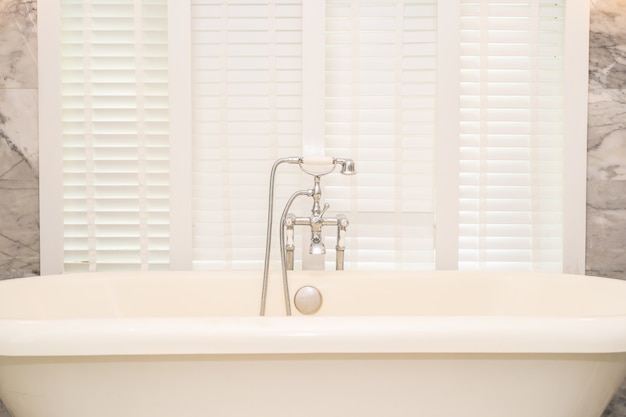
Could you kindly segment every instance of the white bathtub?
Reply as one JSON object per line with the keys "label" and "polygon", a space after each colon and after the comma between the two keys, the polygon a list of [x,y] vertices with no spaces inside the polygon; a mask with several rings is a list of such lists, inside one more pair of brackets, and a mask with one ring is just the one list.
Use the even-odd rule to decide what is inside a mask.
{"label": "white bathtub", "polygon": [[305,285],[315,285],[323,294],[324,304],[317,315],[285,317],[280,278],[270,277],[267,317],[258,317],[261,277],[259,273],[150,272],[54,276],[0,281],[0,397],[16,417],[314,417],[598,417],[626,374],[626,281],[579,276],[499,273],[421,272],[345,272],[290,272],[291,293]]}

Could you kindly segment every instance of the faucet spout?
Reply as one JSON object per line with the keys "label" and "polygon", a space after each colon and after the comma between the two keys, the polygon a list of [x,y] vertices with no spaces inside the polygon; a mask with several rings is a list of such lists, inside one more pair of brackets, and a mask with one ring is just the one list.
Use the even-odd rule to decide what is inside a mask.
{"label": "faucet spout", "polygon": [[311,240],[311,243],[309,253],[313,255],[323,255],[326,253],[326,249],[324,244],[321,238],[321,236],[313,236]]}

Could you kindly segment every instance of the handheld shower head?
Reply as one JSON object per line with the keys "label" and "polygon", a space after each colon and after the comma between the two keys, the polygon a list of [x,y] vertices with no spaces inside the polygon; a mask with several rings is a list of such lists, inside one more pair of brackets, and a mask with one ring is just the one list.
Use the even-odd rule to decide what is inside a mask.
{"label": "handheld shower head", "polygon": [[355,163],[352,159],[336,158],[335,159],[335,163],[341,165],[341,174],[348,175],[352,175],[356,174]]}

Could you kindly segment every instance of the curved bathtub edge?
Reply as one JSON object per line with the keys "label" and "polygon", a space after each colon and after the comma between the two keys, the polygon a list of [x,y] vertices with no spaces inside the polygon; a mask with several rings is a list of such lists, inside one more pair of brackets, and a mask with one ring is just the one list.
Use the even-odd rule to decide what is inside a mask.
{"label": "curved bathtub edge", "polygon": [[0,320],[0,356],[69,356],[172,354],[369,353],[421,353],[428,352],[451,353],[591,353],[626,352],[626,316],[564,318],[556,317],[396,317],[244,317],[155,319],[147,318],[115,320],[101,319],[49,320]]}

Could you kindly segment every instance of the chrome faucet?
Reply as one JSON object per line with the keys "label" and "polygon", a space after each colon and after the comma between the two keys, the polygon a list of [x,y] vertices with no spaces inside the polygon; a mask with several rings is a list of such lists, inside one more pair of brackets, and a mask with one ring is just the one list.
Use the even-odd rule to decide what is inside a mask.
{"label": "chrome faucet", "polygon": [[[298,164],[302,171],[314,177],[314,184],[312,189],[296,191],[289,199],[283,211],[280,223],[280,247],[282,276],[286,311],[287,315],[291,315],[291,306],[289,295],[287,276],[287,270],[293,270],[295,245],[294,240],[294,226],[299,225],[309,226],[311,230],[311,237],[309,253],[322,255],[326,253],[322,235],[322,227],[332,225],[337,227],[336,262],[336,270],[344,270],[345,233],[349,223],[346,216],[341,214],[334,218],[324,218],[324,214],[329,209],[329,204],[320,205],[321,195],[320,177],[334,171],[338,164],[341,168],[341,173],[345,175],[352,175],[356,173],[354,160],[339,158],[313,158],[291,157],[280,159],[275,162],[271,170],[266,245],[260,315],[264,316],[265,312],[269,271],[273,209],[273,201],[275,176],[278,166],[284,163]],[[310,217],[298,217],[288,212],[294,200],[300,196],[308,196],[314,199]],[[324,165],[332,165],[326,172],[314,173],[304,167],[305,164]]]}
{"label": "chrome faucet", "polygon": [[321,208],[320,203],[321,194],[320,175],[314,175],[314,187],[309,191],[313,200],[313,204],[310,217],[297,217],[291,213],[287,214],[283,226],[286,230],[285,246],[286,254],[286,262],[285,266],[287,270],[293,270],[294,266],[293,262],[294,258],[293,253],[295,249],[295,245],[293,239],[293,228],[297,225],[310,227],[311,235],[309,250],[309,254],[316,255],[325,255],[326,249],[322,235],[322,227],[327,226],[337,226],[336,265],[336,270],[343,270],[344,266],[345,232],[349,223],[347,217],[341,214],[334,218],[325,218],[324,215],[330,206],[329,204],[325,204]]}

